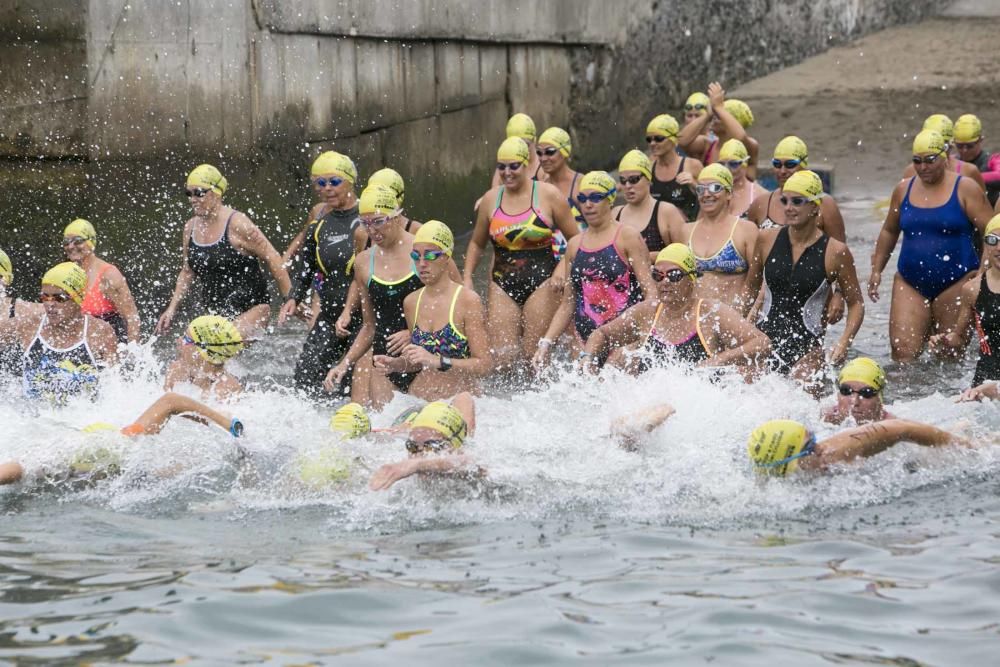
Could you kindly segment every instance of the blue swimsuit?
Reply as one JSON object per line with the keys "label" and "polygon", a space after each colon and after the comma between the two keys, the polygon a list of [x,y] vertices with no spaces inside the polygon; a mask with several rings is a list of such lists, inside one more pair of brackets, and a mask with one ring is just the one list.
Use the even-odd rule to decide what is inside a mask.
{"label": "blue swimsuit", "polygon": [[738,218],[733,225],[727,242],[714,254],[710,257],[704,258],[696,255],[692,243],[694,234],[700,221],[694,223],[688,243],[689,248],[695,256],[697,270],[701,273],[714,272],[725,274],[740,274],[748,271],[749,265],[747,261],[736,248],[733,242],[733,236],[740,221]]}
{"label": "blue swimsuit", "polygon": [[974,243],[975,228],[963,210],[958,195],[958,188],[961,177],[957,178],[950,199],[939,207],[924,208],[913,205],[909,198],[915,176],[910,182],[900,208],[899,221],[903,239],[897,266],[899,275],[926,299],[932,301],[945,290],[979,267],[980,263]]}

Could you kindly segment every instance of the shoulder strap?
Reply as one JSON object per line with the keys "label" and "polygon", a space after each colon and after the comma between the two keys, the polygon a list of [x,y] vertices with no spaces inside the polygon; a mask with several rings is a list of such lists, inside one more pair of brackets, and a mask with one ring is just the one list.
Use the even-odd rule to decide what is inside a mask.
{"label": "shoulder strap", "polygon": [[695,318],[695,328],[701,344],[703,348],[709,357],[714,356],[702,331],[700,319],[701,319],[701,315],[700,310],[704,299],[699,299],[696,305]]}
{"label": "shoulder strap", "polygon": [[913,185],[917,177],[913,176],[910,180],[908,184],[905,196],[908,199],[909,196]]}
{"label": "shoulder strap", "polygon": [[328,275],[329,273],[322,260],[320,253],[320,245],[319,237],[320,231],[326,219],[322,218],[316,221],[313,237],[315,242],[315,256],[317,264],[320,268],[324,275]]}
{"label": "shoulder strap", "polygon": [[454,313],[456,304],[460,293],[463,287],[460,284],[455,291],[451,301],[449,313],[449,322],[454,330],[458,333],[458,329],[454,322]]}
{"label": "shoulder strap", "polygon": [[416,328],[419,315],[419,310],[422,297],[426,287],[422,287],[417,293],[417,301],[415,305],[414,315],[413,322],[413,328]]}
{"label": "shoulder strap", "polygon": [[502,202],[502,198],[504,193],[505,187],[501,184],[498,189],[496,200],[495,199],[494,211],[501,209]]}
{"label": "shoulder strap", "polygon": [[651,326],[647,334],[647,341],[652,335],[656,328],[657,322],[663,308],[663,303],[658,303]]}
{"label": "shoulder strap", "polygon": [[375,275],[375,257],[374,248],[370,248],[368,251],[370,256],[369,267],[369,276],[367,280],[367,285],[371,285],[370,284]]}
{"label": "shoulder strap", "polygon": [[531,207],[537,211],[538,205],[538,200],[537,187],[538,181],[532,181],[532,188]]}

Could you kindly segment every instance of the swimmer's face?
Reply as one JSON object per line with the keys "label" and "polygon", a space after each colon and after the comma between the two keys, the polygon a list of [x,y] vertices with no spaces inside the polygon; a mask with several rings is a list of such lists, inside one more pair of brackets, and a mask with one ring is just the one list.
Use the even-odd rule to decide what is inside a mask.
{"label": "swimmer's face", "polygon": [[360,219],[369,237],[375,245],[383,247],[395,242],[399,242],[398,236],[395,232],[399,229],[401,218],[400,214],[392,215],[388,215],[383,213],[360,214]]}
{"label": "swimmer's face", "polygon": [[68,293],[62,289],[51,285],[43,285],[40,294],[40,300],[44,308],[47,319],[53,324],[57,324],[72,318],[76,315],[80,315],[80,306],[74,302]]}
{"label": "swimmer's face", "polygon": [[684,115],[684,124],[686,125],[700,118],[708,112],[705,108],[694,108],[688,109],[686,104]]}
{"label": "swimmer's face", "polygon": [[656,283],[658,299],[665,304],[676,304],[685,302],[690,299],[694,291],[695,281],[691,279],[689,275],[684,275],[682,279],[674,281],[670,279],[671,275],[676,276],[678,271],[685,272],[684,268],[673,262],[666,261],[653,264],[654,275],[664,277]]}
{"label": "swimmer's face", "polygon": [[775,157],[772,161],[773,171],[774,175],[779,186],[783,186],[789,177],[796,172],[806,168],[798,158],[779,158]]}
{"label": "swimmer's face", "polygon": [[504,161],[498,160],[496,164],[496,168],[499,175],[500,181],[506,188],[515,187],[527,181],[528,177],[528,165],[515,160],[511,161]]}
{"label": "swimmer's face", "polygon": [[650,189],[650,181],[641,173],[637,171],[622,171],[619,176],[619,190],[623,195],[626,201],[631,204],[643,201],[649,195]]}
{"label": "swimmer's face", "polygon": [[[936,183],[942,179],[947,168],[947,157],[945,152],[938,153],[914,154],[914,160],[918,157],[922,158],[919,164],[915,162],[913,164],[916,174],[923,182],[931,184]],[[933,162],[929,163],[926,161],[929,156],[935,158]]]}
{"label": "swimmer's face", "polygon": [[674,138],[669,137],[665,137],[661,135],[650,135],[647,139],[650,155],[657,159],[668,155],[675,150],[676,144]]}
{"label": "swimmer's face", "polygon": [[84,238],[76,235],[65,236],[62,242],[64,254],[69,261],[77,262],[85,258],[94,252]]}
{"label": "swimmer's face", "polygon": [[535,151],[543,171],[548,174],[554,173],[565,164],[566,159],[556,146],[549,144],[538,144]]}
{"label": "swimmer's face", "polygon": [[710,215],[728,207],[730,198],[730,192],[726,190],[724,185],[716,180],[707,179],[705,180],[699,180],[696,188],[700,209]]}
{"label": "swimmer's face", "polygon": [[978,157],[982,150],[982,137],[972,142],[955,142],[952,144],[959,159],[968,162],[972,162]]}
{"label": "swimmer's face", "polygon": [[[449,257],[436,245],[428,243],[413,243],[411,256],[416,267],[418,276],[425,285],[435,283],[449,268]],[[415,259],[412,253],[416,253]]]}
{"label": "swimmer's face", "polygon": [[[862,396],[859,392],[870,394],[872,389],[867,384],[856,381],[846,381],[839,384],[837,399],[837,410],[842,415],[850,415],[859,424],[876,421],[882,416],[883,406],[881,394],[877,393],[873,396],[867,397]],[[850,389],[851,393],[844,395],[844,388]]]}
{"label": "swimmer's face", "polygon": [[785,216],[786,224],[793,227],[803,225],[809,222],[815,218],[819,211],[819,204],[815,202],[809,202],[802,194],[795,192],[782,192],[780,200]]}
{"label": "swimmer's face", "polygon": [[406,443],[407,451],[411,457],[418,456],[424,456],[449,450],[450,445],[441,433],[434,429],[427,427],[418,427],[410,430]]}
{"label": "swimmer's face", "polygon": [[221,196],[211,190],[206,190],[199,188],[189,187],[186,191],[186,195],[191,206],[195,216],[206,218],[211,217],[215,212],[221,202]]}
{"label": "swimmer's face", "polygon": [[320,201],[336,209],[348,208],[352,204],[350,195],[353,191],[353,184],[337,173],[318,174],[312,177],[312,185]]}
{"label": "swimmer's face", "polygon": [[[576,199],[578,208],[583,215],[589,226],[598,223],[606,217],[610,217],[610,213],[613,197],[601,191],[588,189],[580,191]],[[599,201],[593,201],[598,195],[606,195]],[[586,197],[585,201],[579,201],[579,195]]]}

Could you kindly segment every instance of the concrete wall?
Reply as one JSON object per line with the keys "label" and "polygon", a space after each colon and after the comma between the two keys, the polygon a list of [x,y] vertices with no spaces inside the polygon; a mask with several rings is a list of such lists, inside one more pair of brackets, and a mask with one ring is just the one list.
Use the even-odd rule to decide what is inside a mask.
{"label": "concrete wall", "polygon": [[0,127],[0,155],[89,158],[150,158],[181,153],[249,155],[261,149],[304,163],[322,146],[335,145],[365,165],[393,164],[409,175],[437,169],[461,179],[471,164],[488,166],[506,116],[514,110],[531,113],[540,127],[566,125],[574,136],[578,167],[610,164],[625,149],[640,142],[645,122],[658,112],[676,110],[688,93],[719,77],[729,86],[798,61],[833,44],[886,25],[918,19],[942,4],[925,0],[720,0],[705,2],[670,0],[360,0],[47,0],[0,0],[0,89],[5,122]]}

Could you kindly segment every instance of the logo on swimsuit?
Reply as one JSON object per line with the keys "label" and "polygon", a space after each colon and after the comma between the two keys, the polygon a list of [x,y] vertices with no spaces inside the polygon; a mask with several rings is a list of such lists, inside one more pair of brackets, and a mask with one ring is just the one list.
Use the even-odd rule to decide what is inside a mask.
{"label": "logo on swimsuit", "polygon": [[29,397],[42,399],[54,406],[62,406],[66,404],[69,397],[83,393],[93,396],[96,392],[97,382],[96,369],[88,364],[77,364],[67,358],[54,364],[48,356],[42,358],[38,365],[30,375],[26,375]]}
{"label": "logo on swimsuit", "polygon": [[326,245],[330,246],[338,244],[351,237],[349,234],[342,234],[328,237],[326,241]]}

